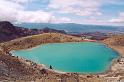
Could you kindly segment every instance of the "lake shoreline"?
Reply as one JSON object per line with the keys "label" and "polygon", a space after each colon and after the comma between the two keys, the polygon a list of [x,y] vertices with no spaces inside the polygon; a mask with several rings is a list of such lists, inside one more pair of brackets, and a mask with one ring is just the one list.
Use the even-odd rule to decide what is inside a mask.
{"label": "lake shoreline", "polygon": [[[117,61],[120,57],[121,56],[117,53],[119,57],[116,58],[111,60],[111,61],[109,65],[108,67],[107,65],[108,69],[107,69],[103,72],[94,73],[96,72],[92,73],[88,73],[82,72],[67,72],[59,70],[52,69],[54,70],[52,71],[54,71],[62,73],[60,72],[64,73],[62,72],[67,73],[73,73],[86,74],[104,74],[110,71],[111,70],[111,66],[115,63],[113,62]],[[72,43],[76,44],[77,43],[95,43],[93,42],[65,42],[63,43],[50,43],[44,44],[42,45],[42,44],[38,46],[30,48],[31,49],[21,49],[24,50],[29,51],[37,48],[41,46],[42,46],[50,44],[61,44],[70,43],[68,44]],[[14,54],[15,51],[10,51],[11,54]],[[107,46],[106,45],[102,43],[103,46],[105,45],[106,48]],[[114,53],[115,52],[116,54],[116,51],[112,49]],[[99,42],[94,42],[100,44],[102,44]],[[48,69],[50,68],[46,67],[44,68]],[[30,60],[31,61],[35,62],[36,61]],[[39,64],[42,64],[40,63],[36,62]],[[23,58],[25,59],[24,56]],[[14,56],[16,56],[15,54]],[[28,59],[27,58],[27,60],[28,60]],[[44,66],[45,66],[45,65],[44,64]]]}
{"label": "lake shoreline", "polygon": [[[12,50],[16,50],[27,49],[36,47],[37,45],[41,45],[40,41],[38,44],[35,43],[39,41],[37,40],[35,40],[36,42],[32,44],[32,40],[33,42],[35,38],[32,39],[28,39],[31,38],[33,37],[28,37],[28,38],[20,39],[9,41],[11,42],[2,43],[1,47],[6,49],[2,50],[8,52],[10,52]],[[96,78],[94,77],[100,77],[98,78],[104,80],[109,79],[105,76],[110,76],[110,74],[112,78],[116,73],[118,73],[120,71],[120,72],[124,70],[120,70],[118,71],[118,67],[120,69],[118,66],[114,69],[116,70],[113,70],[113,66],[120,65],[122,65],[123,67],[124,64],[120,64],[121,61],[122,63],[121,59],[123,59],[121,55],[123,54],[120,54],[120,57],[118,61],[118,59],[116,60],[112,60],[112,63],[110,69],[105,71],[104,73],[92,74],[77,74],[81,77],[78,78],[85,78],[87,80],[93,79],[92,80],[95,78],[96,81]],[[51,43],[57,43],[72,42],[82,42],[80,38],[77,39],[78,38],[76,37],[71,37],[71,39],[67,40],[69,39],[66,39],[66,41],[60,39],[60,41],[54,42],[48,42]],[[55,75],[57,73],[58,74],[59,73],[61,76],[61,72],[55,72],[57,71],[52,70],[53,73],[54,71]],[[70,38],[70,36],[69,37],[66,35],[61,35],[61,34],[59,35],[66,37],[64,38]],[[69,72],[70,76],[72,74],[73,77],[73,74],[75,75],[75,73],[70,73]],[[108,46],[109,47],[108,45],[103,42],[102,43]],[[20,46],[23,44],[25,44],[25,46]],[[27,39],[31,40],[29,41],[27,41]],[[57,36],[58,38],[59,33]],[[118,53],[118,50],[114,50],[117,51]],[[30,44],[31,43],[31,45],[27,45]],[[113,48],[112,48],[113,50],[115,49]],[[51,71],[51,70],[47,69],[50,71]],[[66,73],[67,75],[69,74],[67,73]],[[76,38],[76,39],[72,39],[75,38]],[[47,35],[49,35],[48,33]],[[114,75],[112,75],[113,73]],[[54,37],[54,34],[53,35]]]}

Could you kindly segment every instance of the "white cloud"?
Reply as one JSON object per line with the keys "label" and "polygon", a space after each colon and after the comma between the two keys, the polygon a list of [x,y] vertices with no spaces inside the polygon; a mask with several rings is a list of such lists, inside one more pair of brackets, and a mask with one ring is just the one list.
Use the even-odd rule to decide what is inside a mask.
{"label": "white cloud", "polygon": [[23,1],[19,0],[0,0],[0,21],[4,21],[19,22],[35,22],[33,23],[37,22],[35,23],[44,22],[48,22],[51,15],[50,13],[39,10],[35,11],[26,11],[23,5],[19,3],[14,2],[16,1],[25,2],[29,0],[21,0]]}
{"label": "white cloud", "polygon": [[[51,14],[50,12],[46,12],[41,9],[42,10],[39,10],[31,11],[24,8],[28,5],[29,5],[29,2],[36,2],[39,0],[0,0],[0,21],[4,21],[19,22],[28,22],[39,23],[44,22],[61,23],[66,23],[70,22],[77,23],[87,23],[92,24],[105,23],[124,23],[124,12],[120,13],[118,17],[116,18],[114,18],[108,21],[108,20],[109,19],[104,19],[105,16],[107,18],[107,14],[106,16],[100,12],[100,7],[105,4],[107,3],[112,4],[123,4],[120,2],[115,1],[117,0],[50,0],[48,7],[46,4],[47,9],[51,11]],[[66,17],[60,17],[62,13],[69,13],[74,14],[72,18],[70,16],[66,15]],[[74,17],[78,17],[74,15],[77,15],[87,17],[85,18],[82,17],[82,19],[80,19]],[[56,11],[57,13],[57,17],[56,15]],[[109,17],[111,17],[110,15]],[[100,16],[101,15],[103,16]],[[99,18],[100,17],[102,18]]]}
{"label": "white cloud", "polygon": [[18,11],[17,20],[19,22],[26,22],[35,23],[48,22],[51,16],[49,13],[41,11],[34,11],[36,12],[32,11],[20,11],[19,13]]}
{"label": "white cloud", "polygon": [[21,5],[8,0],[0,0],[0,7],[4,7],[5,9],[12,8],[16,9],[20,9],[25,8]]}
{"label": "white cloud", "polygon": [[105,4],[106,3],[117,5],[124,5],[124,0],[104,0]]}
{"label": "white cloud", "polygon": [[30,1],[33,1],[31,0],[5,0],[8,1],[18,3],[26,3]]}
{"label": "white cloud", "polygon": [[55,9],[60,12],[63,13],[70,13],[83,16],[87,16],[93,14],[97,14],[99,12],[99,8],[101,5],[101,0],[61,0],[63,1],[55,0],[50,0],[50,2],[49,7]]}
{"label": "white cloud", "polygon": [[67,23],[71,22],[71,19],[67,17],[58,17],[52,16],[51,21],[49,22],[54,23]]}
{"label": "white cloud", "polygon": [[[24,8],[20,5],[9,1],[1,0],[0,1],[0,20],[3,21],[1,20],[15,21],[17,13],[18,13],[18,10],[22,10]],[[9,5],[9,6],[8,7],[8,5]]]}
{"label": "white cloud", "polygon": [[117,18],[112,18],[114,19],[109,20],[109,22],[116,23],[124,23],[124,12],[121,12]]}

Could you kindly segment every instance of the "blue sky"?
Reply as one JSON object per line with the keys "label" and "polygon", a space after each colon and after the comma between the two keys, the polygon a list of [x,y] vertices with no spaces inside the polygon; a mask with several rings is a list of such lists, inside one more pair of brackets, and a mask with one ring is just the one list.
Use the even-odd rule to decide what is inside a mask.
{"label": "blue sky", "polygon": [[71,23],[90,24],[95,24],[114,25],[124,25],[124,0],[0,0],[0,11],[1,9],[0,16],[0,20],[3,21],[10,21],[16,23],[20,23],[24,22],[31,23]]}

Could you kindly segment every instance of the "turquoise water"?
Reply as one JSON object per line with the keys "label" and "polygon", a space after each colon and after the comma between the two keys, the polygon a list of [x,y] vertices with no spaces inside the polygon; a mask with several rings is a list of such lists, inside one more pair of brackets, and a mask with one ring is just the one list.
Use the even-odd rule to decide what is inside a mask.
{"label": "turquoise water", "polygon": [[23,50],[11,52],[13,53],[17,56],[26,58],[34,61],[35,62],[39,63],[44,64],[49,67],[50,65],[54,68],[53,69],[66,72],[71,72],[88,73],[98,73],[105,72],[110,66],[113,59],[118,57],[118,54],[116,52],[102,44],[98,43],[90,42],[82,42],[78,43],[58,43],[42,45],[37,47],[30,50]]}

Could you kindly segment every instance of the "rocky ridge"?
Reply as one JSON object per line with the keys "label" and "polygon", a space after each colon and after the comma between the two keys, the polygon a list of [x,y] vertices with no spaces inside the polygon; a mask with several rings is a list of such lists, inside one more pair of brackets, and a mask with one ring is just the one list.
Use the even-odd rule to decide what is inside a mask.
{"label": "rocky ridge", "polygon": [[22,37],[26,37],[27,36],[40,34],[45,33],[51,32],[54,33],[61,33],[65,34],[67,33],[63,30],[49,29],[51,28],[45,27],[42,29],[30,29],[22,27],[15,26],[9,22],[7,21],[1,21],[0,24],[0,42],[10,41],[11,40]]}

